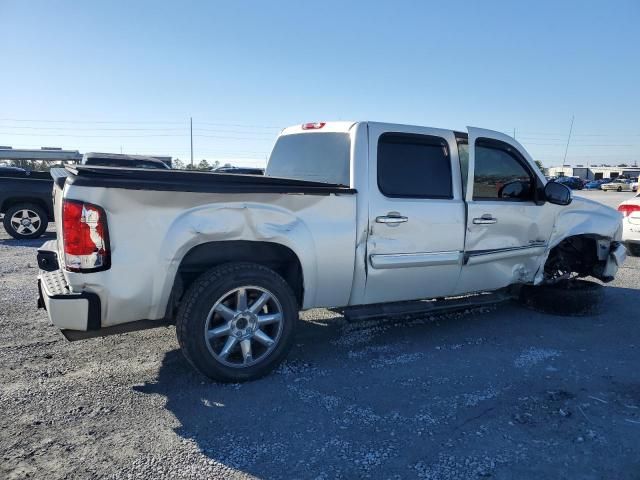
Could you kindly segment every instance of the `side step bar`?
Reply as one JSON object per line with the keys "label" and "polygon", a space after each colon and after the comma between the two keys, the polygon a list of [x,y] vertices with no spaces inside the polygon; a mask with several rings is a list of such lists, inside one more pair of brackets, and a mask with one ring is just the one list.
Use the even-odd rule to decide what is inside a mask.
{"label": "side step bar", "polygon": [[346,320],[352,322],[396,316],[433,314],[443,312],[450,312],[498,304],[514,299],[513,291],[506,289],[489,293],[481,293],[459,297],[451,297],[429,300],[423,300],[378,304],[353,306],[338,310],[344,315]]}

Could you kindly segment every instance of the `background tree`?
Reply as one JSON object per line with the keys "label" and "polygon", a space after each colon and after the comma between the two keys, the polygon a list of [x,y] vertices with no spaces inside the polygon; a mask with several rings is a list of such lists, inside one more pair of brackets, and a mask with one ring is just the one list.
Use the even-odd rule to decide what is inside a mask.
{"label": "background tree", "polygon": [[199,163],[197,167],[198,170],[207,170],[207,171],[211,169],[211,167],[206,159],[202,159]]}
{"label": "background tree", "polygon": [[540,171],[544,174],[544,167],[541,161],[539,160],[535,160],[535,163],[538,167]]}
{"label": "background tree", "polygon": [[177,159],[173,160],[172,165],[174,169],[185,169],[185,164],[180,159],[176,158]]}

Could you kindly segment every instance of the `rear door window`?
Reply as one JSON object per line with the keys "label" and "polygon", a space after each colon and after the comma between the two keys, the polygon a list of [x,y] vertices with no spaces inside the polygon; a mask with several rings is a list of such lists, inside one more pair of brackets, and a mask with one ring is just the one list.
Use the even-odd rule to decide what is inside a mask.
{"label": "rear door window", "polygon": [[381,135],[378,142],[377,179],[380,192],[389,197],[448,199],[453,198],[452,191],[452,184],[451,163],[448,142],[443,138],[434,136],[398,133],[386,133]]}

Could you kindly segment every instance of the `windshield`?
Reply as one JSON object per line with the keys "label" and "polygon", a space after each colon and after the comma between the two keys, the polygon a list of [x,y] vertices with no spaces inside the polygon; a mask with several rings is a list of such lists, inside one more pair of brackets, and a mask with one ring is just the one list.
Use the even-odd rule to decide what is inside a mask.
{"label": "windshield", "polygon": [[266,176],[289,178],[350,186],[350,137],[348,133],[326,132],[328,133],[309,133],[286,135],[279,137],[272,152],[265,172]]}

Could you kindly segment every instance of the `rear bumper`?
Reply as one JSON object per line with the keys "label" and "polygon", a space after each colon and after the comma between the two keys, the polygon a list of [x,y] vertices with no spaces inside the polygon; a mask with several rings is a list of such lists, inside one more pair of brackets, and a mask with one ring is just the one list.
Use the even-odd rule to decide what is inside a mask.
{"label": "rear bumper", "polygon": [[55,247],[55,240],[44,244],[38,251],[38,263],[40,267],[37,283],[38,287],[38,308],[46,309],[51,324],[60,329],[67,340],[73,341],[165,326],[172,323],[169,319],[151,320],[137,320],[118,325],[103,327],[101,301],[100,296],[96,293],[84,291],[78,293],[72,292],[68,285],[63,272],[59,267]]}
{"label": "rear bumper", "polygon": [[623,218],[623,228],[622,241],[630,243],[640,243],[640,221],[636,220],[637,217],[635,217],[633,223],[629,217]]}
{"label": "rear bumper", "polygon": [[46,309],[51,323],[65,333],[65,330],[84,331],[99,330],[101,326],[100,314],[101,310],[100,299],[97,294],[89,292],[73,293],[69,290],[62,271],[58,269],[53,271],[40,270],[38,277],[38,288],[39,292],[38,307]]}

